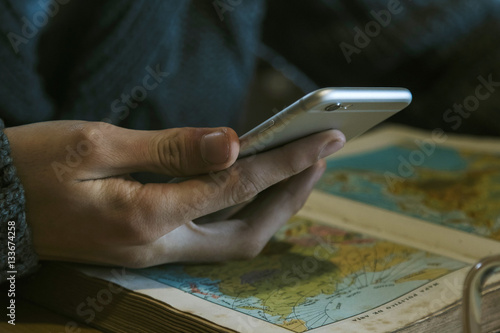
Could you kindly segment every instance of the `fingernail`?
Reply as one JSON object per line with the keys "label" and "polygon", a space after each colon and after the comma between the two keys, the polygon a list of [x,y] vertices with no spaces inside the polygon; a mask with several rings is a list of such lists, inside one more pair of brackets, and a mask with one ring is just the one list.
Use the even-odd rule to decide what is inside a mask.
{"label": "fingernail", "polygon": [[221,164],[226,162],[229,158],[230,148],[229,141],[228,137],[224,131],[218,131],[212,133],[206,134],[202,137],[200,146],[201,152],[202,157],[205,162],[209,164]]}
{"label": "fingernail", "polygon": [[321,159],[326,157],[336,152],[341,149],[344,145],[345,141],[341,139],[336,139],[329,142],[324,146],[319,155],[318,159]]}

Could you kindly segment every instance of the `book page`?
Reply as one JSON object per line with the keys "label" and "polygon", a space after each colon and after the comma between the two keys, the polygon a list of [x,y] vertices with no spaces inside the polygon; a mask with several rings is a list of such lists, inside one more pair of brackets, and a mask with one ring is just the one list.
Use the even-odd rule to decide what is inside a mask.
{"label": "book page", "polygon": [[463,281],[468,265],[459,261],[382,239],[324,224],[309,218],[296,217],[280,230],[260,255],[251,261],[237,261],[219,264],[173,265],[164,265],[138,270],[127,270],[129,276],[143,275],[143,279],[135,277],[130,284],[119,281],[127,288],[154,297],[180,310],[192,313],[239,332],[317,332],[328,331],[339,326],[342,332],[359,332],[361,327],[377,322],[377,332],[387,332],[400,328],[457,302],[461,296]]}

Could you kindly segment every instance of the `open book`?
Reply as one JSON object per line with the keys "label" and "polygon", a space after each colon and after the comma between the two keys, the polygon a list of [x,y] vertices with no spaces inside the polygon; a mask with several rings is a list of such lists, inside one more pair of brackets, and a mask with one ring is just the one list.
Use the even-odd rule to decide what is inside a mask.
{"label": "open book", "polygon": [[[484,257],[500,253],[500,141],[446,135],[437,129],[431,133],[403,127],[385,127],[355,139],[329,160],[327,170],[303,209],[277,233],[259,256],[253,260],[215,264],[167,265],[137,270],[54,263],[47,264],[21,288],[25,296],[38,303],[74,318],[73,328],[81,321],[109,332],[417,332],[460,332],[463,285],[466,274],[475,262]],[[500,277],[498,273],[487,280],[483,293],[483,327],[486,332],[500,329]]]}

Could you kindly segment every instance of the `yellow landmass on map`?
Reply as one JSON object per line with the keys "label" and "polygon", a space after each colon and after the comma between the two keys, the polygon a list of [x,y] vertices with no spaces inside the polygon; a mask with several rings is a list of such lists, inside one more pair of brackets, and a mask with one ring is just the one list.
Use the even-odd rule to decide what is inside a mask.
{"label": "yellow landmass on map", "polygon": [[340,276],[346,277],[355,272],[361,271],[368,272],[380,272],[407,261],[409,255],[417,251],[415,249],[385,241],[378,241],[374,247],[346,245],[339,248],[337,255],[331,258],[330,261],[336,264],[340,270]]}
{"label": "yellow landmass on map", "polygon": [[471,161],[466,171],[456,172],[442,171],[416,167],[415,169],[416,177],[395,183],[388,189],[392,194],[402,196],[420,196],[423,204],[433,210],[441,212],[462,212],[465,218],[447,219],[447,222],[466,223],[478,228],[484,228],[489,230],[489,237],[500,241],[500,230],[494,229],[500,218],[500,157],[493,155],[480,155],[462,152],[463,157]]}

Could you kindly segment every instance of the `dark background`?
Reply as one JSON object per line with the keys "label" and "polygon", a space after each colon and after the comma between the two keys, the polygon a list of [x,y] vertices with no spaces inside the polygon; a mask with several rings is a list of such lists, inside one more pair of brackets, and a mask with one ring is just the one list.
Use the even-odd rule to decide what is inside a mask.
{"label": "dark background", "polygon": [[[494,136],[500,135],[500,86],[495,89],[488,98],[479,101],[478,108],[470,112],[465,109],[465,116],[453,112],[454,104],[462,104],[467,97],[469,102],[473,99],[479,76],[500,83],[500,14],[499,5],[493,1],[440,0],[436,1],[396,1],[397,14],[391,14],[390,21],[385,15],[386,26],[379,26],[378,32],[371,23],[372,36],[367,44],[357,48],[358,53],[352,53],[348,62],[340,46],[342,42],[355,47],[356,27],[364,32],[369,21],[377,22],[371,12],[387,14],[391,1],[362,1],[358,0],[328,1],[273,0],[269,2],[262,33],[264,44],[277,53],[261,52],[265,60],[260,62],[248,108],[250,112],[245,120],[247,128],[271,115],[272,110],[286,106],[305,93],[320,87],[353,86],[401,86],[409,89],[413,95],[412,105],[388,121],[431,130],[439,127],[447,132]],[[263,114],[255,111],[265,109]]]}

